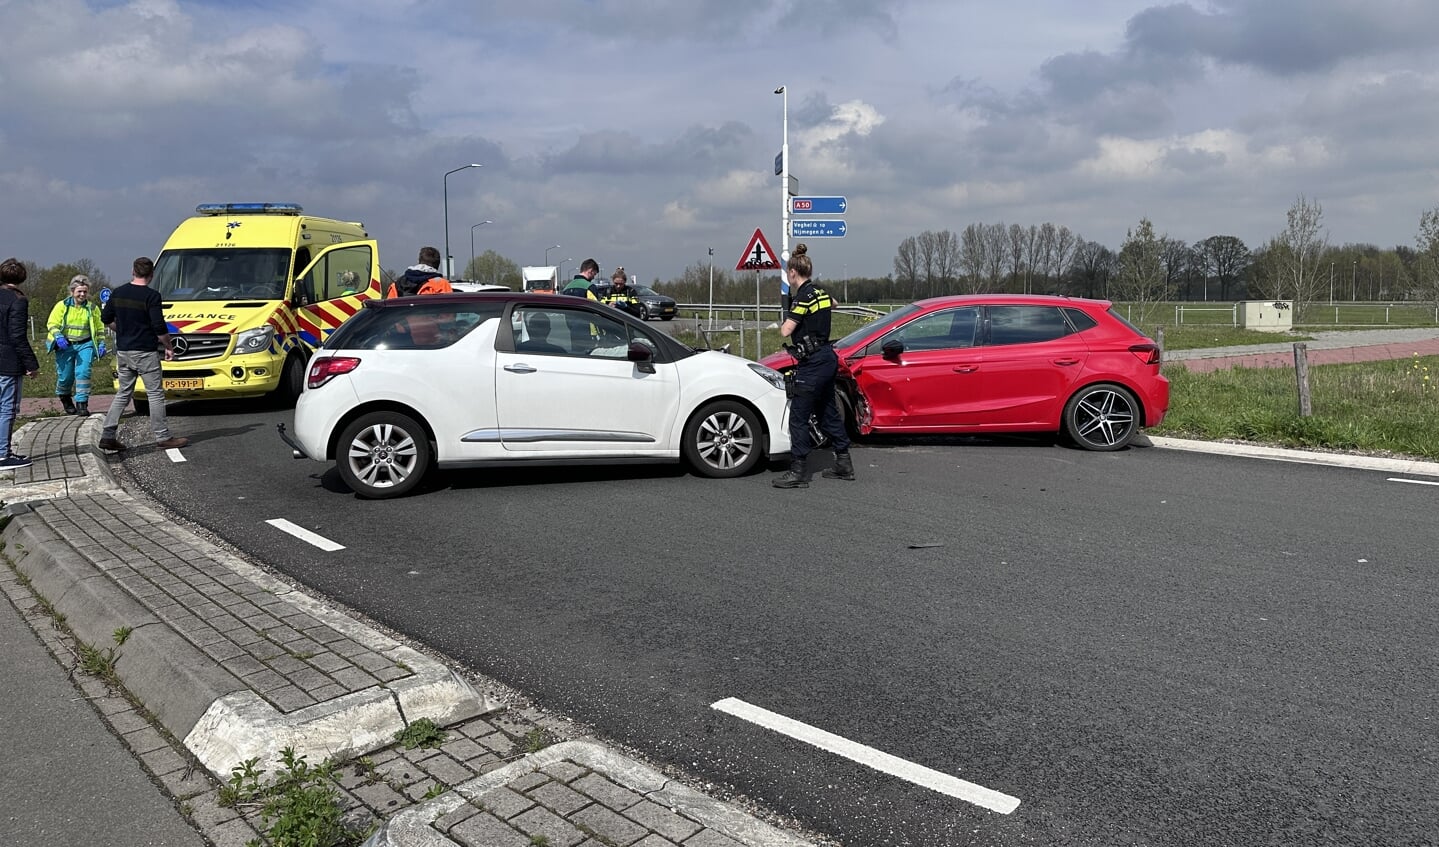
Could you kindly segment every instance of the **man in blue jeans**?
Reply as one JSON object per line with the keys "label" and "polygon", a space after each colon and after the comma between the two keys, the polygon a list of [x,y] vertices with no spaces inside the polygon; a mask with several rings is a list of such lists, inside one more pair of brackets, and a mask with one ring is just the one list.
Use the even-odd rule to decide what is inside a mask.
{"label": "man in blue jeans", "polygon": [[154,273],[154,262],[145,256],[134,260],[132,283],[115,288],[101,313],[102,322],[116,333],[116,370],[119,380],[118,390],[105,416],[99,448],[119,452],[127,447],[116,438],[120,417],[132,398],[137,378],[143,381],[149,402],[150,423],[159,448],[168,449],[184,447],[190,442],[186,437],[171,437],[167,423],[161,361],[174,359],[170,335],[163,315],[161,294],[148,287]]}
{"label": "man in blue jeans", "polygon": [[18,409],[21,384],[24,377],[33,377],[38,374],[39,366],[38,360],[28,341],[28,299],[17,291],[26,280],[27,272],[23,264],[13,257],[0,264],[0,471],[28,467],[32,463],[28,458],[13,451],[11,437],[14,422]]}

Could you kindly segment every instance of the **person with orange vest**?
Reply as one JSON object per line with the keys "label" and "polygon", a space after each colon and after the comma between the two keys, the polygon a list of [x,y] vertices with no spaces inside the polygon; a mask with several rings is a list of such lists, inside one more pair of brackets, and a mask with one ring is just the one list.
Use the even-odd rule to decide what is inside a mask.
{"label": "person with orange vest", "polygon": [[418,295],[453,293],[453,288],[437,268],[441,260],[440,254],[437,248],[430,246],[420,248],[417,264],[410,267],[397,279],[391,284],[386,294],[387,298]]}

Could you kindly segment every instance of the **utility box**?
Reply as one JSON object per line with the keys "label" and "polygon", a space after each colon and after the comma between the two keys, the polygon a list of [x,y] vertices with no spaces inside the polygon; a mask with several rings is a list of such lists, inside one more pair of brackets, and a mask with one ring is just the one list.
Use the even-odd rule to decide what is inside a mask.
{"label": "utility box", "polygon": [[1283,300],[1267,301],[1242,301],[1238,304],[1240,311],[1240,328],[1270,332],[1286,332],[1292,329],[1293,309],[1293,301]]}

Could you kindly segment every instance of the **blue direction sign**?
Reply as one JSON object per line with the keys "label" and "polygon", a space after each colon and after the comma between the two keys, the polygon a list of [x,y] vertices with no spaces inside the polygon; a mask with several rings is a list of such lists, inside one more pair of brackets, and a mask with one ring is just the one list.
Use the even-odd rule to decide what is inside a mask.
{"label": "blue direction sign", "polygon": [[827,238],[834,237],[841,238],[845,237],[847,228],[845,221],[841,220],[809,219],[792,219],[790,223],[792,236],[798,238],[806,237],[811,238]]}
{"label": "blue direction sign", "polygon": [[847,199],[843,196],[816,196],[814,197],[794,197],[791,201],[791,209],[793,213],[802,214],[844,215],[847,210]]}

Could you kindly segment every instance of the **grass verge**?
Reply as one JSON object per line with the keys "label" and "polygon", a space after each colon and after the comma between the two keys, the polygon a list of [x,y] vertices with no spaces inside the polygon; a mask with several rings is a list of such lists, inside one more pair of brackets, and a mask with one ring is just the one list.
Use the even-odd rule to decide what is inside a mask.
{"label": "grass verge", "polygon": [[1239,440],[1302,448],[1400,455],[1439,461],[1439,357],[1416,357],[1412,359],[1313,366],[1309,368],[1313,415],[1300,417],[1295,372],[1290,368],[1234,368],[1206,373],[1192,373],[1180,365],[1165,366],[1164,373],[1171,383],[1171,405],[1164,423],[1148,431],[1155,435],[1212,440]]}

